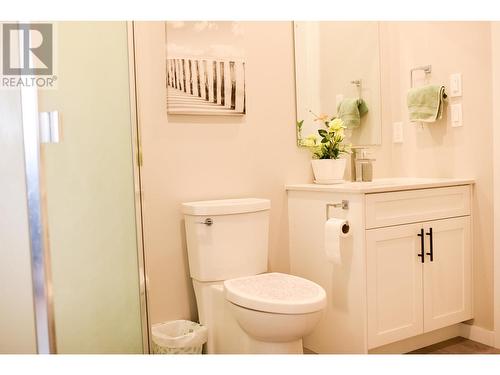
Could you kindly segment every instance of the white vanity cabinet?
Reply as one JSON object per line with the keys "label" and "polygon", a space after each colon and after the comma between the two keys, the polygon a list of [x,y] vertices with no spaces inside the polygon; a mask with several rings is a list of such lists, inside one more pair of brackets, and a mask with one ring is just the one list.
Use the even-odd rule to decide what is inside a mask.
{"label": "white vanity cabinet", "polygon": [[367,295],[368,345],[369,349],[457,323],[472,318],[472,305],[471,282],[472,262],[471,225],[469,216],[465,216],[413,224],[398,225],[384,228],[366,230],[367,272]]}
{"label": "white vanity cabinet", "polygon": [[[472,180],[444,180],[412,179],[409,183],[380,182],[373,184],[349,183],[327,187],[323,185],[288,185],[290,249],[291,273],[308,278],[322,285],[327,292],[328,304],[325,315],[313,334],[303,340],[305,347],[320,353],[365,353],[372,349],[425,334],[473,318],[472,299],[472,234],[471,197],[473,185]],[[352,229],[352,238],[341,243],[341,264],[331,264],[325,260],[323,239],[326,214],[324,205],[343,200],[349,200],[349,210],[329,209],[328,216],[348,219]]]}
{"label": "white vanity cabinet", "polygon": [[472,318],[472,295],[471,291],[472,255],[470,208],[470,186],[455,186],[451,187],[370,194],[366,195],[366,249],[368,344],[369,349],[444,327]]}

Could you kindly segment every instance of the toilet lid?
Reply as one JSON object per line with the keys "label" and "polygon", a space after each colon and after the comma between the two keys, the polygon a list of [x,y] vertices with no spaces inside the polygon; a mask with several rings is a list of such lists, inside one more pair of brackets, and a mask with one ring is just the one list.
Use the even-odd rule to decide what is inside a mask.
{"label": "toilet lid", "polygon": [[279,273],[266,273],[258,275],[227,280],[224,282],[225,294],[227,300],[239,306],[254,310],[273,313],[292,314],[296,314],[309,313],[321,310],[326,306],[326,294],[323,288],[312,281],[299,277],[291,275]]}

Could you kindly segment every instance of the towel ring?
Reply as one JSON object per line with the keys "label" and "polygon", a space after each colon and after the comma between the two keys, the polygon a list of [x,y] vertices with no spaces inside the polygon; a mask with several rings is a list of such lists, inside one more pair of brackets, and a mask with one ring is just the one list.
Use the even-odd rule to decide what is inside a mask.
{"label": "towel ring", "polygon": [[432,72],[432,65],[423,65],[425,66],[421,66],[413,68],[410,71],[410,87],[413,88],[413,73],[414,71],[423,70],[426,76]]}
{"label": "towel ring", "polygon": [[358,80],[352,80],[350,83],[356,86],[358,91],[358,99],[361,99],[362,93],[362,87],[361,89],[362,84],[362,80],[360,79],[356,79]]}
{"label": "towel ring", "polygon": [[[410,69],[410,88],[413,88],[413,72],[416,71],[420,70],[424,71],[425,75],[426,76],[432,72],[432,65],[425,65],[416,67]],[[447,99],[447,95],[445,91],[443,94],[443,99]],[[423,123],[421,122],[419,122],[422,128],[423,128]]]}
{"label": "towel ring", "polygon": [[[432,72],[432,65],[423,65],[425,66],[421,66],[413,68],[410,71],[410,87],[413,88],[413,72],[419,70],[423,70],[426,76]],[[443,95],[443,98],[446,99],[447,97],[446,91]]]}

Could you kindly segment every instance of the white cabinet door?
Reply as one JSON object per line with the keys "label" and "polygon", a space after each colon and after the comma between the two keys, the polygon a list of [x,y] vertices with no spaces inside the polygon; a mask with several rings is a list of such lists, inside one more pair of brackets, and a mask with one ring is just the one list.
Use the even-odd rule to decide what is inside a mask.
{"label": "white cabinet door", "polygon": [[423,288],[422,274],[423,264],[418,256],[421,252],[421,237],[417,236],[423,227],[421,223],[404,225],[370,230],[366,230],[367,268],[367,301],[368,347],[372,348],[423,333]]}
{"label": "white cabinet door", "polygon": [[430,232],[432,229],[432,246],[433,258],[431,262],[430,255],[426,255],[424,269],[424,331],[426,332],[454,324],[472,318],[472,292],[471,288],[472,266],[472,253],[470,216],[467,216],[423,223],[426,233],[425,249],[430,254],[431,242]]}

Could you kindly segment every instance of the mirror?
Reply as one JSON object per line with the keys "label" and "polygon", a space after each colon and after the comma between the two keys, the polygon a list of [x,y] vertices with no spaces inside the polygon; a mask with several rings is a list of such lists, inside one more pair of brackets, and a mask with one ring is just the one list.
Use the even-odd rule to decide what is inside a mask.
{"label": "mirror", "polygon": [[[299,146],[300,133],[303,138],[313,133],[317,135],[317,130],[323,126],[321,122],[314,121],[315,117],[324,114],[341,117],[348,128],[345,133],[345,142],[357,146],[381,145],[381,103],[380,44],[379,22],[358,22],[326,21],[318,22],[306,21],[304,22],[294,22],[295,66],[296,76],[296,105],[297,121],[303,120],[301,132],[297,132]],[[364,112],[362,102],[356,99],[362,99],[368,110],[363,116],[356,115]]]}

